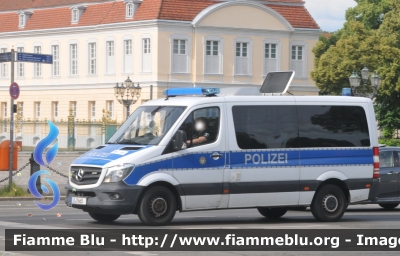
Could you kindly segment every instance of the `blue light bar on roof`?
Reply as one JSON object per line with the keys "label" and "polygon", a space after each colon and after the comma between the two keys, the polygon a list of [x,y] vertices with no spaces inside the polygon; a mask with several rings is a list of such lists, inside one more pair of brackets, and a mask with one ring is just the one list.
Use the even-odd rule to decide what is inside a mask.
{"label": "blue light bar on roof", "polygon": [[164,90],[163,94],[168,97],[178,96],[182,96],[201,95],[210,96],[215,95],[220,93],[220,90],[217,88],[207,88],[195,87],[192,87],[188,88],[169,88],[171,89]]}

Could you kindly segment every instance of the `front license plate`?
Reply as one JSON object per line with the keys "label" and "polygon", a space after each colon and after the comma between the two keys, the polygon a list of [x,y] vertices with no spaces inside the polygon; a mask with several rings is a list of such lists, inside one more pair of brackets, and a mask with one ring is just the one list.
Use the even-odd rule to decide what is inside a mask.
{"label": "front license plate", "polygon": [[87,198],[86,200],[86,198],[76,197],[71,197],[71,203],[77,205],[86,205]]}

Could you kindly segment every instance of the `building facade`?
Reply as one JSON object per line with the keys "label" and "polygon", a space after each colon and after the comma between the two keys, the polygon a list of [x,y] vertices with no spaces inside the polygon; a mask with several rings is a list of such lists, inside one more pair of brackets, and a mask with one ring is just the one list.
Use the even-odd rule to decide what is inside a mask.
{"label": "building facade", "polygon": [[[162,97],[162,91],[169,87],[180,87],[205,86],[212,87],[261,86],[265,76],[269,71],[296,70],[296,75],[289,90],[294,95],[318,95],[318,90],[310,76],[314,63],[312,50],[322,31],[307,11],[302,0],[272,0],[264,1],[248,0],[230,1],[208,0],[72,0],[20,1],[4,0],[0,4],[0,52],[7,52],[12,49],[21,52],[53,54],[53,65],[26,63],[15,63],[15,81],[20,85],[21,91],[20,97],[15,103],[19,105],[24,119],[35,119],[66,120],[71,108],[76,119],[94,121],[102,119],[103,110],[108,110],[112,119],[123,121],[126,115],[125,108],[115,99],[113,87],[128,78],[143,88],[140,97],[131,110],[151,98]],[[10,83],[10,63],[0,63],[0,118],[7,119],[10,115],[10,99],[8,91]],[[7,132],[0,131],[0,137],[7,138]],[[154,87],[150,96],[150,85]]]}

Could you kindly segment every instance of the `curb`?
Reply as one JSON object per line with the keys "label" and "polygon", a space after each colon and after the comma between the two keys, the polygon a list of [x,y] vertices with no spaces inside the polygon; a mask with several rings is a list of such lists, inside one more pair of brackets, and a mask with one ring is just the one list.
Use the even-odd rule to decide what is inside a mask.
{"label": "curb", "polygon": [[[42,199],[39,199],[35,197],[0,197],[0,202],[3,201],[26,201],[43,200],[51,200],[54,198],[51,196],[46,196]],[[65,196],[61,196],[60,199],[61,200],[65,200]]]}

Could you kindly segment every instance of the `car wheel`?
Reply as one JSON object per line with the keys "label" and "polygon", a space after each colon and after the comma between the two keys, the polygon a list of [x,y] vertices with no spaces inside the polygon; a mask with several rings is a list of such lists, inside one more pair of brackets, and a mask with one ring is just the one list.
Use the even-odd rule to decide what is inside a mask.
{"label": "car wheel", "polygon": [[167,188],[162,186],[155,186],[148,189],[145,193],[141,200],[139,207],[138,215],[141,221],[145,224],[154,226],[163,225],[167,224],[173,219],[177,209],[177,205],[174,194]]}
{"label": "car wheel", "polygon": [[317,191],[310,208],[313,215],[317,220],[324,222],[332,222],[340,220],[344,213],[347,207],[347,201],[344,192],[338,187],[334,185],[329,184],[323,186]]}
{"label": "car wheel", "polygon": [[380,204],[378,205],[387,210],[392,210],[398,206],[400,204]]}
{"label": "car wheel", "polygon": [[272,208],[260,207],[258,208],[257,208],[260,214],[267,218],[272,219],[277,219],[283,216],[287,211],[287,209],[285,208]]}
{"label": "car wheel", "polygon": [[112,222],[119,218],[121,216],[119,215],[107,214],[103,214],[93,213],[89,212],[90,217],[91,217],[95,220],[99,222],[107,223]]}

